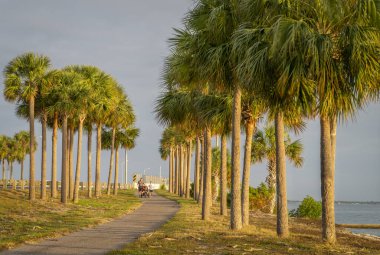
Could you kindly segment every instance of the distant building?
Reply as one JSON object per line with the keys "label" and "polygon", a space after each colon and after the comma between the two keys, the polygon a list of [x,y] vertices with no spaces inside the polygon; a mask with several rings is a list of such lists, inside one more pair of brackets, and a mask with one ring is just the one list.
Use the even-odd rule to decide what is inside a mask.
{"label": "distant building", "polygon": [[153,188],[154,189],[160,189],[161,185],[165,185],[165,189],[168,189],[168,178],[158,177],[160,176],[154,176],[144,175],[140,173],[134,173],[133,176],[133,187],[137,189],[137,182],[142,178],[145,184],[148,185],[149,185],[151,181]]}

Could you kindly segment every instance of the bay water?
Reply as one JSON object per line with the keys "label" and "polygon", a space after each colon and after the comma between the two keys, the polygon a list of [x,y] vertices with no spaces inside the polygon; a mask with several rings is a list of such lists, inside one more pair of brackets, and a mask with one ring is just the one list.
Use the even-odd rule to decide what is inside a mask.
{"label": "bay water", "polygon": [[[337,224],[380,224],[380,202],[335,202],[335,219]],[[380,229],[348,229],[355,233],[361,233],[366,234],[375,235],[380,237]],[[288,210],[297,209],[301,201],[288,201]]]}

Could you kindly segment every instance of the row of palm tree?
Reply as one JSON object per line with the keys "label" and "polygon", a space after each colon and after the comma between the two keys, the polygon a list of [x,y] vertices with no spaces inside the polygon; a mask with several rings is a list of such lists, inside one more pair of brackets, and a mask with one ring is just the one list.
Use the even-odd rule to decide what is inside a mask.
{"label": "row of palm tree", "polygon": [[[29,154],[30,149],[28,145],[30,138],[28,131],[21,131],[17,133],[12,137],[7,136],[3,135],[0,135],[0,158],[2,165],[2,180],[5,181],[3,188],[7,188],[7,177],[5,163],[8,163],[9,179],[13,179],[13,165],[15,162],[19,163],[21,168],[20,177],[21,181],[25,180],[24,179],[24,161],[25,157]],[[36,151],[36,145],[33,150]],[[34,144],[37,145],[36,141]]]}
{"label": "row of palm tree", "polygon": [[[53,129],[52,142],[52,174],[51,197],[58,197],[57,176],[57,140],[58,128],[62,131],[61,203],[67,203],[68,199],[73,199],[74,202],[78,202],[80,173],[81,173],[82,143],[83,129],[87,130],[88,140],[88,196],[92,197],[92,170],[91,161],[92,131],[96,125],[97,137],[96,164],[95,169],[95,197],[101,197],[100,167],[101,159],[101,134],[103,126],[110,128],[115,132],[122,132],[126,130],[134,129],[135,117],[132,106],[122,87],[113,77],[96,67],[75,65],[65,67],[59,70],[50,68],[50,59],[45,56],[29,52],[13,58],[4,69],[5,83],[4,95],[7,101],[17,101],[17,114],[29,120],[30,128],[30,137],[34,137],[34,118],[38,118],[42,125],[41,193],[41,199],[46,199],[47,194],[46,187],[46,131],[48,126]],[[34,153],[32,149],[30,155],[29,200],[35,200],[35,160]],[[77,144],[76,167],[74,172],[74,138],[77,131]],[[134,144],[129,143],[122,145],[127,149],[132,148]],[[30,140],[29,148],[34,148],[35,144],[34,140]],[[112,139],[112,151],[115,147],[115,135]],[[136,129],[132,141],[138,134]]]}
{"label": "row of palm tree", "polygon": [[[172,51],[166,62],[163,76],[165,85],[164,91],[157,102],[156,110],[159,121],[170,129],[182,133],[188,138],[196,138],[195,195],[199,182],[202,205],[202,219],[209,220],[211,201],[211,134],[222,135],[222,149],[226,145],[225,136],[230,134],[232,158],[230,227],[236,231],[249,223],[249,177],[251,161],[253,131],[259,118],[265,114],[274,122],[275,150],[276,188],[277,214],[277,235],[286,238],[289,234],[286,186],[286,143],[285,126],[300,132],[305,128],[304,119],[320,118],[321,155],[322,235],[324,241],[332,244],[336,242],[334,207],[334,181],[337,121],[349,119],[368,102],[378,100],[380,88],[379,62],[380,30],[380,4],[375,0],[325,0],[312,1],[304,0],[284,1],[272,0],[197,0],[184,19],[183,29],[175,29],[175,35],[170,40]],[[244,162],[242,184],[240,166],[241,124],[245,131]],[[198,150],[202,151],[203,176],[198,175]],[[216,102],[222,103],[229,101],[228,111],[221,113],[217,104],[211,107]],[[178,142],[164,142],[172,157]],[[175,158],[181,162],[176,151]],[[221,200],[224,200],[223,185]],[[182,176],[180,172],[171,176]],[[171,163],[171,170],[175,164]]]}

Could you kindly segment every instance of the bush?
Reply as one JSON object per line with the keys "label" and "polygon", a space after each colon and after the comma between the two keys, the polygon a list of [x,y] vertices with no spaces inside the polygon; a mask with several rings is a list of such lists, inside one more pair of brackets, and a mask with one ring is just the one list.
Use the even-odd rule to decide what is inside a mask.
{"label": "bush", "polygon": [[319,201],[314,200],[311,196],[306,196],[301,203],[298,208],[290,211],[289,214],[292,217],[303,217],[317,219],[315,218],[320,218],[322,214],[322,203]]}
{"label": "bush", "polygon": [[274,195],[272,190],[269,189],[265,183],[261,183],[257,188],[251,187],[249,189],[249,205],[251,210],[253,209],[260,210],[260,211],[268,213],[270,208],[270,203],[271,199]]}
{"label": "bush", "polygon": [[161,184],[160,187],[161,190],[166,190],[166,188],[165,184]]}

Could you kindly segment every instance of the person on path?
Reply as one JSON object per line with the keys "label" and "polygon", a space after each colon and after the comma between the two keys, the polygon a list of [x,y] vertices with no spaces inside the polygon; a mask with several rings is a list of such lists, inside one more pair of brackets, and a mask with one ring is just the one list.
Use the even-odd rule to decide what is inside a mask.
{"label": "person on path", "polygon": [[142,196],[143,186],[144,188],[144,183],[143,178],[140,178],[139,182],[138,180],[138,188],[139,196],[141,197]]}
{"label": "person on path", "polygon": [[150,196],[152,196],[153,192],[153,186],[151,180],[150,183],[148,187],[149,187]]}

